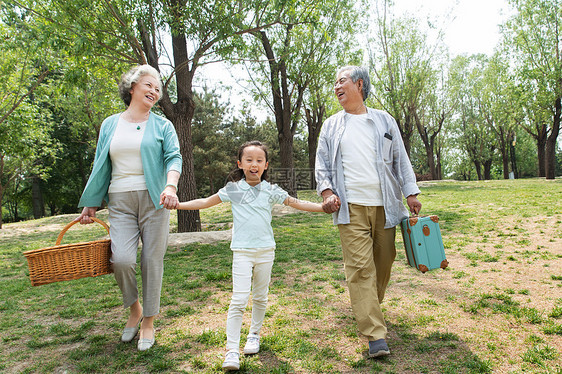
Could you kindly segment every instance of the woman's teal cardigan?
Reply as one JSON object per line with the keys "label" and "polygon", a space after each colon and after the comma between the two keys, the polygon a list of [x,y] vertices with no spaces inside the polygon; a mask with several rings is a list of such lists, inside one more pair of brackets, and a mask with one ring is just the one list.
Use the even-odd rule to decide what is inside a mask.
{"label": "woman's teal cardigan", "polygon": [[[151,112],[150,114],[141,143],[141,157],[147,188],[152,201],[157,209],[163,208],[159,203],[161,193],[164,189],[167,182],[167,173],[172,170],[182,172],[182,158],[178,138],[172,123],[168,120]],[[105,119],[102,124],[96,150],[93,168],[79,203],[79,207],[101,207],[103,199],[109,202],[108,190],[112,172],[112,166],[109,154],[110,145],[120,116],[119,112]]]}

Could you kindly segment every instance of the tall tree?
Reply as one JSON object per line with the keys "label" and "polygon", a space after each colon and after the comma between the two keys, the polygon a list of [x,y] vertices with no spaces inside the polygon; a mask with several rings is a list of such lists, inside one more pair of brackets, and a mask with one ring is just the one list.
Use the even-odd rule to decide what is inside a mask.
{"label": "tall tree", "polygon": [[444,61],[441,67],[434,70],[428,78],[428,87],[422,98],[420,108],[414,111],[414,121],[419,134],[425,149],[425,153],[431,179],[436,180],[442,179],[442,161],[441,157],[442,153],[442,131],[446,123],[452,116],[454,109],[454,101],[449,94],[449,79],[447,75],[443,73],[439,74],[439,71],[446,71]]}
{"label": "tall tree", "polygon": [[[29,42],[30,33],[21,29],[20,24],[17,19],[21,17],[4,5],[0,6],[0,32],[2,36],[0,40],[0,49],[2,53],[0,60],[0,89],[2,93],[0,97],[0,125],[4,122],[34,91],[51,71],[51,67],[40,57],[44,52],[37,43]],[[9,20],[9,24],[4,23]]]}
{"label": "tall tree", "polygon": [[[303,100],[303,106],[304,118],[308,132],[307,142],[308,148],[308,167],[312,172],[315,167],[316,151],[318,143],[318,137],[325,118],[341,110],[341,107],[337,101],[334,94],[334,85],[337,69],[346,65],[361,65],[361,52],[355,44],[355,38],[345,38],[343,33],[338,33],[339,38],[330,39],[330,44],[332,51],[326,59],[318,65],[318,70],[312,75]],[[311,175],[310,182],[310,188],[315,190],[316,186],[315,178]],[[349,31],[347,36],[354,36]]]}
{"label": "tall tree", "polygon": [[[75,47],[76,52],[84,56],[91,55],[102,56],[109,60],[130,63],[148,63],[161,72],[165,78],[163,91],[159,106],[163,113],[174,125],[178,135],[183,158],[183,172],[179,182],[178,195],[181,200],[190,200],[197,197],[193,155],[193,145],[191,125],[195,109],[193,85],[197,70],[202,65],[213,62],[232,52],[236,45],[236,36],[261,30],[278,23],[286,11],[293,11],[293,2],[278,2],[267,0],[248,0],[209,2],[198,0],[163,0],[150,2],[142,0],[125,1],[121,0],[98,0],[77,2],[61,0],[42,1],[20,0],[18,6],[35,12],[53,25],[53,36]],[[199,211],[181,211],[178,216],[178,228],[179,232],[200,230]],[[176,91],[169,91],[174,86]]]}
{"label": "tall tree", "polygon": [[474,165],[479,180],[486,179],[491,179],[491,172],[497,147],[495,135],[490,131],[479,107],[479,96],[483,86],[482,81],[483,72],[486,65],[487,57],[483,55],[469,56],[458,56],[452,60],[450,70],[451,88],[450,92],[456,103],[455,110],[455,130],[452,135],[458,145],[468,156],[470,160]]}
{"label": "tall tree", "polygon": [[[294,137],[300,123],[306,92],[313,79],[324,72],[326,63],[340,44],[340,40],[347,40],[352,32],[354,19],[353,2],[348,0],[342,1],[325,0],[314,5],[304,2],[297,7],[295,12],[287,15],[281,25],[253,33],[255,40],[248,40],[248,54],[252,59],[251,69],[255,74],[252,78],[259,95],[274,114],[279,141],[280,153],[280,167],[286,171],[288,178],[282,185],[292,195],[296,195],[293,148]],[[315,115],[310,113],[311,119]]]}
{"label": "tall tree", "polygon": [[[545,153],[545,175],[547,179],[554,179],[556,174],[555,167],[556,150],[562,112],[562,2],[558,0],[508,0],[516,13],[504,24],[504,35],[517,61],[517,69],[521,80],[526,81],[537,88],[537,97],[541,109],[549,115]],[[542,114],[533,117],[543,118]]]}
{"label": "tall tree", "polygon": [[[49,171],[49,167],[42,162],[46,158],[52,158],[56,149],[48,135],[48,123],[43,113],[27,102],[23,102],[0,126],[0,202],[3,197],[5,191],[11,188],[15,191],[21,187],[24,180],[37,176],[44,178]],[[2,215],[0,210],[0,229],[2,225]],[[17,206],[17,201],[12,201],[13,206]],[[14,214],[17,216],[17,209]]]}
{"label": "tall tree", "polygon": [[428,43],[426,34],[422,31],[416,18],[410,17],[397,18],[392,15],[391,4],[388,0],[375,1],[375,10],[376,18],[373,22],[375,28],[370,34],[374,36],[369,38],[369,49],[371,69],[375,72],[374,89],[374,97],[377,103],[394,117],[400,130],[407,153],[410,154],[411,143],[416,127],[416,115],[419,120],[423,117],[418,111],[422,110],[422,104],[434,72],[432,65],[434,59],[439,50],[436,44],[432,46]]}
{"label": "tall tree", "polygon": [[475,92],[481,114],[491,130],[496,136],[497,146],[502,158],[503,178],[509,179],[510,140],[514,132],[515,120],[514,116],[517,112],[517,107],[519,103],[514,81],[510,72],[510,68],[504,56],[497,53],[485,62],[486,64],[482,73],[482,83],[480,92]]}
{"label": "tall tree", "polygon": [[[2,204],[4,192],[11,184],[20,179],[25,175],[30,178],[44,173],[46,169],[36,164],[40,153],[50,154],[51,149],[47,148],[43,149],[36,147],[40,144],[45,146],[49,143],[42,132],[46,124],[36,121],[43,114],[29,104],[33,94],[51,72],[55,63],[50,49],[46,48],[38,41],[32,28],[24,26],[28,22],[35,22],[29,14],[16,12],[7,3],[0,3],[0,9],[0,49],[2,53],[0,57],[0,121],[0,229],[2,224]],[[41,206],[37,210],[41,215]]]}
{"label": "tall tree", "polygon": [[534,139],[536,147],[538,168],[538,177],[546,177],[546,146],[550,128],[549,125],[551,114],[543,108],[540,103],[544,103],[544,99],[540,97],[541,94],[531,82],[521,82],[519,86],[519,90],[521,94],[522,112],[517,118],[517,123]]}
{"label": "tall tree", "polygon": [[116,112],[124,108],[122,101],[115,95],[108,94],[117,90],[116,82],[112,74],[105,69],[97,69],[81,66],[76,62],[69,62],[65,67],[53,73],[47,81],[37,92],[34,103],[50,113],[50,136],[58,145],[56,157],[50,165],[51,172],[40,184],[42,194],[46,204],[50,210],[50,214],[74,213],[82,191],[86,184],[93,159],[97,139],[103,119],[109,113]]}
{"label": "tall tree", "polygon": [[233,160],[236,150],[231,139],[224,134],[229,122],[228,104],[219,102],[219,95],[213,90],[204,87],[203,92],[195,94],[196,106],[192,125],[193,131],[194,153],[194,160],[198,191],[202,194],[208,196],[214,194],[223,186],[229,172],[233,167]]}

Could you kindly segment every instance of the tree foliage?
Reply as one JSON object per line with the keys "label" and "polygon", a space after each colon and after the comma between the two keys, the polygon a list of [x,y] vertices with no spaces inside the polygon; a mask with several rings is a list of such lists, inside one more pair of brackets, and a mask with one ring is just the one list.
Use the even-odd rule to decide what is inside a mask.
{"label": "tree foliage", "polygon": [[[538,175],[551,178],[560,173],[560,150],[556,147],[560,124],[562,88],[562,71],[559,23],[562,15],[560,0],[509,0],[515,13],[503,26],[504,39],[494,55],[458,56],[451,61],[441,41],[442,34],[432,21],[409,16],[395,17],[391,0],[374,0],[361,3],[374,18],[359,21],[355,1],[221,1],[217,2],[165,0],[151,2],[144,0],[4,0],[0,5],[0,87],[0,198],[10,219],[47,214],[74,213],[77,201],[89,174],[100,125],[106,116],[125,109],[116,92],[119,76],[133,64],[147,63],[157,68],[163,76],[164,92],[156,112],[172,120],[179,136],[184,162],[178,197],[183,201],[218,191],[235,165],[236,151],[242,142],[258,138],[270,146],[270,168],[274,170],[313,169],[317,136],[325,118],[341,109],[333,95],[333,80],[337,67],[350,64],[359,65],[367,58],[372,73],[373,95],[367,105],[388,111],[397,121],[416,172],[425,178],[487,179]],[[202,66],[224,60],[253,83],[254,96],[235,112],[219,87],[200,89],[198,74]],[[198,212],[180,212],[179,231],[199,230]],[[272,118],[258,121],[253,110],[259,102],[269,107]]]}
{"label": "tree foliage", "polygon": [[[456,111],[453,121],[453,128],[452,135],[460,151],[464,153],[475,167],[478,180],[491,179],[492,168],[498,146],[496,138],[489,128],[480,105],[480,97],[483,87],[483,76],[488,57],[482,55],[468,56],[457,56],[452,62],[450,71],[451,77],[451,94],[456,104]],[[466,163],[462,163],[465,174],[471,171],[466,167]],[[463,177],[470,179],[470,174]]]}
{"label": "tree foliage", "polygon": [[389,3],[384,0],[375,3],[376,18],[373,22],[374,28],[369,39],[369,57],[371,70],[374,72],[373,91],[375,103],[394,117],[400,130],[407,153],[410,154],[411,143],[416,127],[415,120],[416,112],[421,109],[423,99],[433,72],[431,47],[427,43],[425,34],[419,29],[419,20],[408,17],[399,18],[392,15]]}
{"label": "tree foliage", "polygon": [[2,53],[0,57],[0,126],[0,229],[2,224],[2,207],[5,191],[9,192],[8,207],[13,218],[18,219],[18,198],[24,178],[31,175],[41,176],[48,172],[48,167],[40,159],[52,157],[52,142],[46,134],[47,123],[44,112],[33,103],[33,94],[52,71],[54,64],[50,49],[45,49],[33,28],[33,19],[28,14],[18,13],[6,3],[1,3],[0,8],[0,49]]}
{"label": "tree foliage", "polygon": [[508,0],[516,12],[504,26],[503,33],[517,63],[516,67],[520,80],[526,89],[530,89],[530,93],[523,105],[527,106],[528,117],[525,121],[527,130],[536,138],[539,151],[539,161],[541,161],[544,138],[546,137],[544,159],[545,165],[544,172],[547,179],[554,179],[556,174],[555,167],[556,150],[562,112],[562,3],[558,0]]}
{"label": "tree foliage", "polygon": [[[42,1],[21,0],[18,4],[21,8],[34,12],[51,25],[56,40],[74,47],[77,54],[83,57],[92,56],[104,56],[108,62],[148,63],[162,72],[166,78],[159,106],[166,117],[172,121],[177,132],[183,157],[183,172],[179,182],[179,200],[189,200],[197,197],[193,152],[194,147],[191,127],[195,109],[193,90],[194,77],[198,67],[229,56],[238,46],[240,35],[259,32],[265,28],[279,23],[287,14],[295,15],[299,4],[313,8],[311,3],[300,1],[279,2],[266,0],[252,1],[246,0],[209,2],[198,0],[183,1],[175,0],[163,0],[154,2],[142,0],[130,1],[113,0],[73,1],[58,0]],[[178,231],[193,231],[200,230],[199,212],[195,211],[181,211],[178,217]],[[175,87],[175,92],[169,92],[168,87]]]}
{"label": "tree foliage", "polygon": [[[258,97],[262,99],[273,113],[279,141],[281,169],[294,170],[294,137],[302,120],[305,101],[311,85],[326,77],[326,72],[333,69],[333,56],[337,53],[345,56],[350,44],[349,38],[353,35],[354,18],[353,1],[327,1],[312,3],[297,3],[296,11],[287,14],[280,24],[252,34],[255,38],[246,38],[247,48],[242,52],[251,59],[249,67],[252,72],[251,76]],[[316,106],[317,111],[313,113],[308,109],[309,129],[314,131],[309,141],[316,139],[319,126],[324,115],[324,111],[320,106]],[[296,195],[296,186],[294,177],[280,183],[292,195]]]}

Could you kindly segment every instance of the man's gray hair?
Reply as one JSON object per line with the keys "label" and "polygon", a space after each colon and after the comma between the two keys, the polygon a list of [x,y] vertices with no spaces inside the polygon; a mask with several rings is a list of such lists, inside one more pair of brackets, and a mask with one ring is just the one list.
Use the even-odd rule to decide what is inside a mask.
{"label": "man's gray hair", "polygon": [[162,87],[161,78],[159,72],[153,67],[149,65],[145,64],[146,65],[138,65],[132,68],[121,76],[121,80],[118,86],[120,96],[128,108],[132,99],[130,91],[133,85],[139,81],[142,76],[149,75],[155,78],[158,82],[160,91],[162,91]]}
{"label": "man's gray hair", "polygon": [[350,77],[355,84],[359,78],[363,81],[362,91],[363,97],[363,102],[367,99],[371,91],[371,84],[368,69],[364,67],[356,66],[345,66],[338,69],[337,75],[345,71],[350,71]]}

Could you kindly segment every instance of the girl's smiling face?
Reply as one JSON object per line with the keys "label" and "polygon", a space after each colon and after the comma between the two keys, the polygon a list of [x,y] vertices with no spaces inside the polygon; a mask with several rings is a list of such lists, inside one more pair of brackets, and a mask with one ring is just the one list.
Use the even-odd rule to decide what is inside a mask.
{"label": "girl's smiling face", "polygon": [[250,145],[252,146],[245,147],[242,153],[241,160],[237,161],[238,168],[243,170],[245,177],[247,183],[252,186],[255,186],[261,182],[262,175],[268,167],[268,163],[265,151],[258,146]]}

